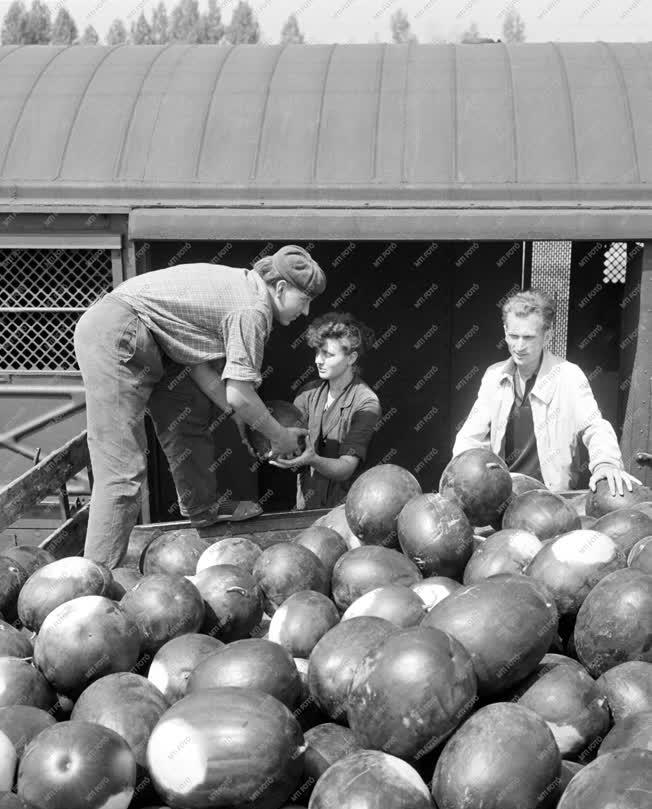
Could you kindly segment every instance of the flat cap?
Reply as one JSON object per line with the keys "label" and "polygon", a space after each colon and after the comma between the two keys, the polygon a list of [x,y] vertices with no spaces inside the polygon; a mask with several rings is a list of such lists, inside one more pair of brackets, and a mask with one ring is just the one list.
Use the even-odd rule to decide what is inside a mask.
{"label": "flat cap", "polygon": [[306,250],[296,245],[285,245],[272,255],[273,266],[277,273],[290,284],[294,286],[314,299],[326,289],[326,277],[323,271]]}

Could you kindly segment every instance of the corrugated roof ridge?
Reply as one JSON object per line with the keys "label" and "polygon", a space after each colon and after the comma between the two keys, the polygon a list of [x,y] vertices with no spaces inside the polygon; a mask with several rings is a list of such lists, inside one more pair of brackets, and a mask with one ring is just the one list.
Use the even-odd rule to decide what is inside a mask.
{"label": "corrugated roof ridge", "polygon": [[613,49],[612,44],[601,40],[599,43],[607,53],[613,68],[624,99],[625,111],[630,135],[632,154],[635,170],[635,178],[640,184],[641,180],[641,174],[633,118],[627,83],[625,80],[623,69]]}
{"label": "corrugated roof ridge", "polygon": [[557,58],[560,69],[561,80],[565,93],[566,104],[569,135],[573,165],[572,167],[575,183],[579,183],[579,168],[577,150],[577,144],[574,113],[573,108],[569,80],[564,57],[560,47],[561,43],[551,42],[550,44]]}
{"label": "corrugated roof ridge", "polygon": [[201,164],[201,159],[203,154],[208,123],[214,102],[218,83],[222,75],[225,66],[237,46],[231,44],[226,53],[215,75],[213,86],[208,104],[207,104],[204,118],[201,129],[201,136],[200,136],[196,162],[192,179],[197,180],[199,175],[199,168]]}
{"label": "corrugated roof ridge", "polygon": [[16,117],[12,131],[7,143],[6,151],[0,166],[0,177],[3,176],[9,154],[13,145],[17,129],[28,102],[32,95],[38,83],[46,71],[58,56],[68,48],[64,46],[58,48],[52,56],[42,67],[36,76],[28,93],[25,96],[20,111]]}
{"label": "corrugated roof ridge", "polygon": [[56,180],[60,178],[67,151],[74,128],[78,118],[83,101],[90,86],[99,69],[115,50],[122,46],[118,45],[110,48],[98,62],[93,69],[78,99],[76,106],[61,153],[59,161],[59,166],[53,180]]}

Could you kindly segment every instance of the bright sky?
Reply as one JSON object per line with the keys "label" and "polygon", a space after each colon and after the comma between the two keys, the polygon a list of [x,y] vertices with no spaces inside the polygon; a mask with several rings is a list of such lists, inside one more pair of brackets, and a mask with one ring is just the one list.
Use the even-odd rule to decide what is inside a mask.
{"label": "bright sky", "polygon": [[[454,40],[473,22],[477,23],[483,36],[499,38],[505,9],[513,3],[509,0],[249,0],[260,21],[265,41],[277,43],[281,27],[291,13],[297,13],[300,27],[309,42],[370,42],[376,37],[389,42],[389,19],[396,9],[401,8],[406,12],[420,41]],[[515,0],[514,4],[525,21],[527,41],[647,41],[652,40],[652,14],[649,8],[649,0]],[[65,4],[82,31],[89,23],[93,25],[103,39],[112,20],[120,16],[129,25],[143,9],[148,19],[157,0],[50,0],[48,4],[55,14],[60,5]],[[228,22],[237,0],[221,0],[222,16]],[[9,1],[0,0],[0,14],[4,15]],[[176,0],[167,0],[168,11],[176,4]],[[201,11],[207,7],[207,0],[200,0]]]}

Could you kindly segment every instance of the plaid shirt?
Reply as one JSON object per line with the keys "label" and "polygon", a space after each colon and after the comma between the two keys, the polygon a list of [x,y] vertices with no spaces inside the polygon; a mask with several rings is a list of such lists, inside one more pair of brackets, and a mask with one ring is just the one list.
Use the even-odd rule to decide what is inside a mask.
{"label": "plaid shirt", "polygon": [[253,382],[257,387],[260,383],[264,347],[271,331],[273,318],[266,285],[255,271],[205,263],[196,263],[170,267],[131,278],[119,285],[111,294],[126,302],[136,313],[153,334],[163,352],[175,362],[190,366],[224,359],[222,378]]}

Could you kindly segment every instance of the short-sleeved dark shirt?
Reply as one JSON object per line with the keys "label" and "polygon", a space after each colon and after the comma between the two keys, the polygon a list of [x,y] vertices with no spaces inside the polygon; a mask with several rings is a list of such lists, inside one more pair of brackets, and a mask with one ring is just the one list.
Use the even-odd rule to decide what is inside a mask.
{"label": "short-sleeved dark shirt", "polygon": [[303,414],[308,426],[311,440],[318,454],[323,457],[336,458],[346,455],[356,456],[361,460],[353,475],[346,481],[330,480],[309,467],[302,468],[298,476],[297,499],[297,509],[309,509],[334,507],[343,501],[352,483],[363,470],[368,448],[376,426],[382,415],[380,403],[372,389],[356,376],[342,394],[325,410],[329,383],[318,380],[308,383],[295,399],[294,404]]}
{"label": "short-sleeved dark shirt", "polygon": [[126,280],[110,294],[126,302],[138,315],[151,332],[164,353],[176,363],[189,366],[220,360],[225,362],[221,377],[260,384],[264,347],[272,328],[273,316],[266,285],[256,271],[204,263],[171,266]]}

